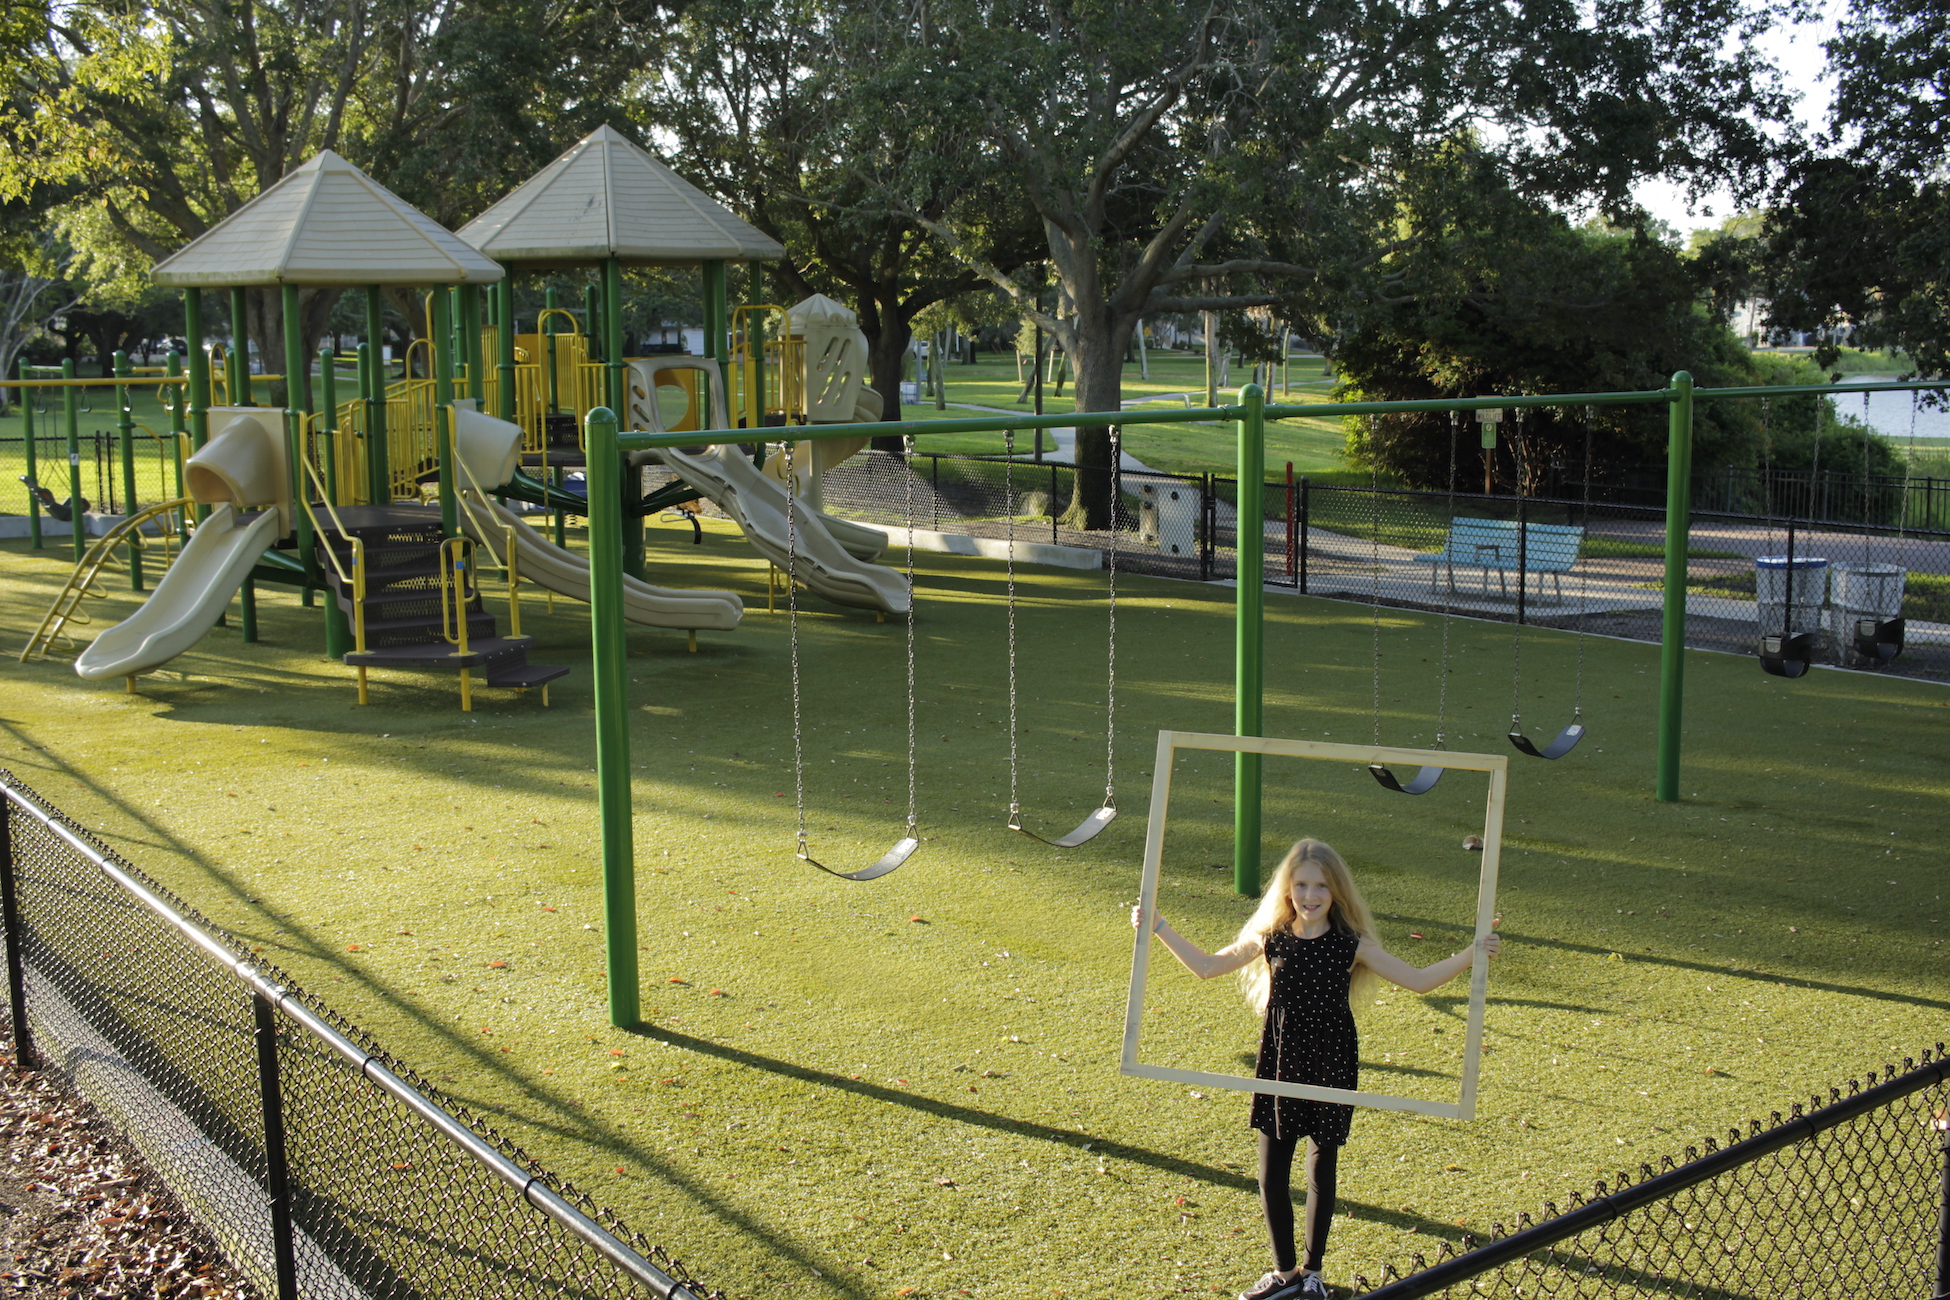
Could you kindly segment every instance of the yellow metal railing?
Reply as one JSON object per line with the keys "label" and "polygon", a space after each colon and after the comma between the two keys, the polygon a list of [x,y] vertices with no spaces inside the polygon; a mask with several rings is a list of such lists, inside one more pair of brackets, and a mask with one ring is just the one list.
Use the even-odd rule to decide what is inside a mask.
{"label": "yellow metal railing", "polygon": [[[108,594],[95,586],[102,572],[113,565],[116,549],[125,543],[139,549],[142,545],[141,528],[146,524],[175,514],[180,529],[185,509],[193,504],[188,497],[156,504],[130,515],[94,542],[79,561],[48,612],[18,657],[19,662],[45,655],[52,647],[74,648],[75,643],[64,631],[69,624],[86,625],[92,621],[80,611],[83,600],[90,598],[103,598]],[[162,536],[167,540],[169,532],[166,521]],[[165,540],[165,560],[170,559]]]}
{"label": "yellow metal railing", "polygon": [[[478,594],[474,564],[474,542],[467,537],[455,537],[442,542],[439,551],[440,586],[443,639],[455,646],[460,657],[469,654],[467,605]],[[459,672],[462,711],[471,711],[471,669],[464,665]]]}
{"label": "yellow metal railing", "polygon": [[[355,653],[366,653],[365,603],[366,599],[366,566],[363,540],[348,531],[325,489],[325,479],[307,454],[300,457],[307,479],[319,494],[322,505],[340,537],[346,540],[350,551],[351,573],[347,573],[308,495],[301,494],[299,503],[311,520],[315,536],[322,540],[325,554],[350,599]],[[366,665],[355,666],[359,704],[369,703]]]}

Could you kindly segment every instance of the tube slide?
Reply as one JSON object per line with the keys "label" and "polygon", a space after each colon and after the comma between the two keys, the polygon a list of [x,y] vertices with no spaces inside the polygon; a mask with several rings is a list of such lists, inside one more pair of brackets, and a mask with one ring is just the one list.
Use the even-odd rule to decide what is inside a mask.
{"label": "tube slide", "polygon": [[241,519],[230,504],[219,504],[196,531],[136,615],[102,632],[80,655],[74,667],[83,679],[100,680],[148,672],[194,646],[216,623],[262,553],[274,545],[283,533],[279,511],[272,509]]}
{"label": "tube slide", "polygon": [[838,604],[899,614],[907,612],[909,599],[904,578],[894,570],[859,560],[836,540],[817,514],[795,505],[792,532],[799,558],[794,564],[788,546],[787,494],[782,484],[766,476],[736,445],[709,448],[699,455],[664,448],[658,453],[665,464],[731,516],[756,548],[782,570],[795,570],[807,589]]}
{"label": "tube slide", "polygon": [[[589,563],[583,558],[555,546],[517,514],[464,488],[467,507],[460,520],[464,531],[505,563],[508,529],[513,529],[518,577],[587,604],[589,597]],[[627,621],[653,627],[689,630],[732,630],[742,619],[743,603],[735,593],[706,590],[669,590],[624,575],[624,614]]]}

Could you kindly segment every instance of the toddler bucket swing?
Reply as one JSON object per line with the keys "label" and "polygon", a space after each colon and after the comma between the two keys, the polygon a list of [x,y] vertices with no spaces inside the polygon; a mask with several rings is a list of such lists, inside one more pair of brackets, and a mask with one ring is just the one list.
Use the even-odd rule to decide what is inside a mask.
{"label": "toddler bucket swing", "polygon": [[[1807,672],[1817,652],[1817,633],[1792,633],[1795,586],[1794,528],[1790,525],[1787,530],[1786,562],[1782,606],[1782,626],[1779,635],[1763,634],[1759,640],[1758,659],[1765,673],[1787,679],[1797,679]],[[1774,481],[1769,423],[1770,401],[1762,398],[1763,490],[1768,549],[1772,550],[1774,526]],[[1818,470],[1822,404],[1818,397],[1816,409],[1815,463]],[[1756,596],[1758,605],[1758,567]]]}
{"label": "toddler bucket swing", "polygon": [[908,475],[906,519],[907,536],[906,585],[908,599],[906,623],[907,805],[904,835],[879,860],[864,868],[848,872],[825,864],[811,855],[806,826],[801,695],[797,609],[797,480],[793,470],[794,442],[784,443],[787,502],[788,604],[796,826],[796,857],[814,867],[845,881],[862,882],[885,876],[901,866],[918,849],[916,782],[916,733],[913,511],[912,474]]}
{"label": "toddler bucket swing", "polygon": [[[1874,616],[1855,619],[1851,628],[1853,645],[1857,654],[1877,665],[1890,663],[1900,655],[1904,647],[1907,620],[1901,616],[1899,603],[1897,616],[1885,619]],[[1869,570],[1873,564],[1871,535],[1869,531],[1870,472],[1869,411],[1871,394],[1865,391],[1863,395],[1863,476],[1864,569]],[[1905,459],[1903,483],[1898,500],[1898,548],[1904,539],[1910,477],[1914,456],[1918,393],[1911,391],[1912,411],[1908,453]]]}
{"label": "toddler bucket swing", "polygon": [[1108,664],[1106,730],[1106,785],[1103,805],[1086,816],[1072,831],[1050,839],[1026,828],[1018,797],[1019,759],[1016,613],[1014,542],[1015,499],[1013,491],[1014,431],[1005,431],[1005,492],[1007,588],[1006,602],[1007,626],[1009,798],[1007,828],[1055,848],[1075,848],[1094,838],[1116,818],[1115,786],[1116,588],[1118,517],[1121,510],[1121,430],[1114,425],[1111,429],[1110,544],[1108,555]]}

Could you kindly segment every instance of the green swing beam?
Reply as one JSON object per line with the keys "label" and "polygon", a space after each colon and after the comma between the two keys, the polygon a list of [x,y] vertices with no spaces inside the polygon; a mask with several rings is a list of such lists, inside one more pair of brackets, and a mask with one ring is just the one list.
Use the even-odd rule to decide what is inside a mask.
{"label": "green swing beam", "polygon": [[[1662,390],[1303,405],[1266,405],[1262,388],[1248,384],[1235,404],[1189,410],[1099,412],[794,427],[794,441],[891,436],[919,438],[966,433],[1165,424],[1230,424],[1236,437],[1240,520],[1263,518],[1265,423],[1268,419],[1461,412],[1498,408],[1668,405],[1670,446],[1656,799],[1666,803],[1679,800],[1687,537],[1690,524],[1690,475],[1694,405],[1700,401],[1884,391],[1942,391],[1950,381],[1697,389],[1683,370]],[[610,1020],[621,1028],[640,1023],[628,720],[630,716],[623,607],[623,453],[697,444],[709,431],[662,434],[620,431],[614,410],[598,408],[586,416],[594,688]],[[1235,734],[1258,737],[1263,721],[1263,583],[1237,583],[1235,599]],[[1256,894],[1260,887],[1262,780],[1260,755],[1236,755],[1234,885],[1239,894]],[[1240,528],[1237,543],[1239,573],[1257,572],[1263,565],[1263,529]],[[732,430],[730,441],[749,441],[752,433]]]}

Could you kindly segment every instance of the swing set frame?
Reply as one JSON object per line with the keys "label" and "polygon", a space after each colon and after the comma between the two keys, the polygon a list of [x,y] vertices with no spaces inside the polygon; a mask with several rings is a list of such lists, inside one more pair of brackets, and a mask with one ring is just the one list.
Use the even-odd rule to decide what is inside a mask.
{"label": "swing set frame", "polygon": [[[1682,370],[1662,389],[1627,392],[1515,395],[1314,405],[1268,405],[1259,385],[1245,385],[1234,404],[1178,410],[1139,410],[802,426],[790,430],[792,440],[892,437],[923,438],[955,434],[1165,424],[1221,424],[1233,431],[1237,446],[1239,519],[1264,518],[1265,421],[1270,418],[1379,415],[1542,407],[1666,406],[1669,414],[1668,480],[1657,765],[1653,796],[1661,802],[1678,802],[1680,787],[1686,594],[1694,403],[1701,400],[1739,400],[1876,391],[1942,391],[1950,381],[1695,389],[1691,374]],[[598,800],[604,884],[609,1013],[612,1024],[628,1027],[641,1023],[629,737],[629,679],[623,608],[624,480],[622,452],[710,444],[750,443],[762,430],[685,431],[674,435],[620,430],[614,410],[598,407],[586,415],[591,622]],[[1255,738],[1262,733],[1264,660],[1263,583],[1235,583],[1234,735]],[[1241,894],[1259,893],[1263,751],[1243,747],[1235,752],[1234,887]],[[1238,529],[1237,562],[1240,574],[1264,570],[1264,530]],[[1431,752],[1438,763],[1458,756]]]}

